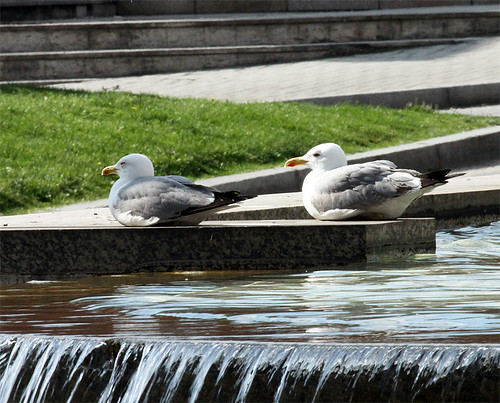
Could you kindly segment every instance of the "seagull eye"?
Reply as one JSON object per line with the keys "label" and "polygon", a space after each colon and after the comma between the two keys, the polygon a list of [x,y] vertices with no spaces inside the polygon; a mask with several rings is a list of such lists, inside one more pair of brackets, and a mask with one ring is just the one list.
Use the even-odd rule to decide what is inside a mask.
{"label": "seagull eye", "polygon": [[125,162],[121,162],[120,165],[123,166],[127,164]]}
{"label": "seagull eye", "polygon": [[321,154],[318,152],[317,152],[312,155],[315,157],[319,157]]}

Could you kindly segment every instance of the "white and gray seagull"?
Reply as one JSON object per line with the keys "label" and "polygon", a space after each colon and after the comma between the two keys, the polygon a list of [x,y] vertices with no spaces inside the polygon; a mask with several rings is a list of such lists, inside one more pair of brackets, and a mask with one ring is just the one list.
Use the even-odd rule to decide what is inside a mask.
{"label": "white and gray seagull", "polygon": [[120,159],[115,165],[106,167],[102,170],[102,175],[118,174],[119,178],[112,186],[109,197],[109,207],[116,220],[126,226],[181,225],[196,225],[209,216],[238,202],[253,197],[251,196],[241,196],[237,191],[220,192],[216,189],[193,183],[190,179],[180,176],[154,176],[154,165],[147,156],[140,154],[130,154]]}
{"label": "white and gray seagull", "polygon": [[342,220],[357,217],[372,219],[393,219],[401,216],[406,209],[414,200],[435,187],[447,183],[447,179],[464,174],[449,174],[450,170],[446,169],[423,173],[409,169],[398,169],[393,162],[384,160],[348,165],[346,155],[340,146],[334,143],[325,143],[312,148],[304,156],[290,159],[286,162],[284,166],[293,167],[299,165],[308,165],[312,170],[303,181],[302,194],[303,202],[306,209],[311,216],[319,220]]}

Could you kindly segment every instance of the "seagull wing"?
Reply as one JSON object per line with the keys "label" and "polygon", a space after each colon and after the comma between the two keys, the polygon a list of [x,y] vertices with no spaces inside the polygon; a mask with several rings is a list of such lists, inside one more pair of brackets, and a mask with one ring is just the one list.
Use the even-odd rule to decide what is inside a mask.
{"label": "seagull wing", "polygon": [[200,185],[196,185],[187,179],[182,183],[172,177],[157,177],[138,178],[120,190],[114,207],[122,212],[127,212],[132,215],[136,216],[140,216],[146,219],[153,217],[158,217],[161,221],[178,218],[183,215],[185,211],[207,206],[215,201],[215,196],[212,190],[204,187]]}
{"label": "seagull wing", "polygon": [[351,165],[328,171],[317,177],[312,189],[311,202],[318,211],[327,211],[333,209],[367,210],[381,204],[386,201],[416,190],[420,189],[420,179],[415,176],[419,172],[408,170],[399,170],[393,162],[382,160]]}

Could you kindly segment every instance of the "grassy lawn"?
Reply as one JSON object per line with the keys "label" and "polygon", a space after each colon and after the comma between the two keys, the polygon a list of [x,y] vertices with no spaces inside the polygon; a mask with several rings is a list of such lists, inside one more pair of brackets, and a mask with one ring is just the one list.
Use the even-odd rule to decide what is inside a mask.
{"label": "grassy lawn", "polygon": [[236,104],[218,101],[168,98],[156,96],[109,92],[95,93],[16,87],[0,87],[0,214],[14,214],[42,208],[107,197],[113,178],[99,176],[103,166],[114,164],[121,156],[134,152],[147,154],[156,166],[156,175],[179,174],[195,179],[280,166],[289,158],[303,154],[311,147],[322,142],[337,142],[349,153],[399,144],[500,124],[499,118],[439,114],[427,107],[416,107],[400,110],[378,107],[343,105],[327,107],[296,103],[270,103]]}

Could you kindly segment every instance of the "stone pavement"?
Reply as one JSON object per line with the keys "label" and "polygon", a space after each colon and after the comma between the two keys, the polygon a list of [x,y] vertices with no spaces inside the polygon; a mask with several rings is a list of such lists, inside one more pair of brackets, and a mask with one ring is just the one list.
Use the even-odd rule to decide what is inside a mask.
{"label": "stone pavement", "polygon": [[[292,63],[178,73],[106,79],[93,79],[53,85],[60,88],[96,91],[102,90],[157,94],[164,96],[205,98],[237,102],[315,100],[327,104],[329,99],[348,96],[352,100],[358,100],[357,96],[371,94],[392,94],[404,91],[416,91],[419,99],[444,104],[450,102],[450,88],[468,88],[473,90],[463,95],[462,104],[480,92],[480,97],[498,100],[498,89],[500,85],[500,38],[479,38],[456,44],[419,47],[379,53]],[[447,89],[448,93],[441,93],[432,98],[426,98],[425,94],[437,89]]]}
{"label": "stone pavement", "polygon": [[493,116],[500,117],[500,105],[486,105],[482,106],[463,108],[452,108],[444,110],[439,111],[443,113],[462,114],[467,114],[477,116]]}

